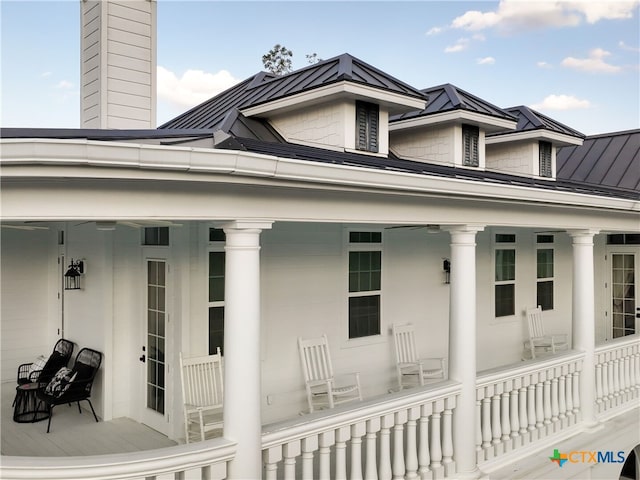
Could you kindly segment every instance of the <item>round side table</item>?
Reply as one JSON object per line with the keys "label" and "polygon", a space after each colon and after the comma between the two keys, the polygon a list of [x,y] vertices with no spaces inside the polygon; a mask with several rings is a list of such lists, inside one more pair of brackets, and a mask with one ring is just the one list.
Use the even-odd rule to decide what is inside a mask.
{"label": "round side table", "polygon": [[16,386],[16,395],[14,403],[14,408],[13,421],[20,423],[32,423],[47,419],[49,414],[46,404],[38,399],[36,394],[39,384],[37,383],[29,383]]}

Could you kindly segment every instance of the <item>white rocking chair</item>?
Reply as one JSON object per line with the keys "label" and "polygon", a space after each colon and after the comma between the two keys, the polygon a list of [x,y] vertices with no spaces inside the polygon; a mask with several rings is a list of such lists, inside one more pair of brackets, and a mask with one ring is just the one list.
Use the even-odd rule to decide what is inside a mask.
{"label": "white rocking chair", "polygon": [[213,355],[185,358],[180,352],[180,359],[186,443],[195,440],[205,440],[205,433],[223,427],[222,413],[223,405],[223,383],[222,358],[218,347],[217,353]]}
{"label": "white rocking chair", "polygon": [[359,373],[344,374],[353,377],[352,382],[336,384],[334,377],[327,338],[324,334],[320,338],[306,339],[298,338],[298,343],[308,402],[310,412],[317,408],[332,408],[337,405],[351,401],[362,400],[359,377]]}
{"label": "white rocking chair", "polygon": [[440,380],[445,378],[445,365],[444,358],[418,358],[415,342],[414,328],[412,324],[396,325],[392,325],[392,332],[394,339],[396,363],[398,386],[401,391],[404,387],[424,386],[426,382],[434,380]]}
{"label": "white rocking chair", "polygon": [[529,336],[529,340],[524,343],[525,352],[530,351],[531,359],[535,359],[537,355],[544,355],[555,354],[557,351],[568,350],[569,346],[566,334],[559,334],[551,335],[545,334],[542,316],[542,310],[540,306],[536,308],[528,309],[526,313]]}

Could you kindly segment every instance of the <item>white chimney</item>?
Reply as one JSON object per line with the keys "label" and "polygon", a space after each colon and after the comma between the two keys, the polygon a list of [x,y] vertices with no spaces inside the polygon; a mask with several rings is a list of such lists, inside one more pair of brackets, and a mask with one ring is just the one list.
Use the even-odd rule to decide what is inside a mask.
{"label": "white chimney", "polygon": [[81,127],[105,129],[151,129],[156,127],[156,44],[157,7],[156,0],[81,0]]}

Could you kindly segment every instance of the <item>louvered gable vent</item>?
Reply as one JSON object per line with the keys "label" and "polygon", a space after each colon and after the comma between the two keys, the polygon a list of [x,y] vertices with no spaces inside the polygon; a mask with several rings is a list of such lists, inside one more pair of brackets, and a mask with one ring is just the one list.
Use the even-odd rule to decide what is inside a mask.
{"label": "louvered gable vent", "polygon": [[477,126],[463,125],[462,129],[463,139],[463,165],[475,167],[479,166],[479,129]]}
{"label": "louvered gable vent", "polygon": [[356,117],[357,139],[357,149],[377,153],[379,144],[378,140],[379,130],[379,105],[366,102],[356,101]]}

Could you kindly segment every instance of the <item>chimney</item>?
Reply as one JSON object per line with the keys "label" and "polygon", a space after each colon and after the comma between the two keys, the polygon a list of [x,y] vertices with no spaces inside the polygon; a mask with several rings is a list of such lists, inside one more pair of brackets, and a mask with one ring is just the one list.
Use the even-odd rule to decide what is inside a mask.
{"label": "chimney", "polygon": [[81,128],[112,129],[153,129],[156,125],[156,42],[157,7],[156,0],[81,0]]}

